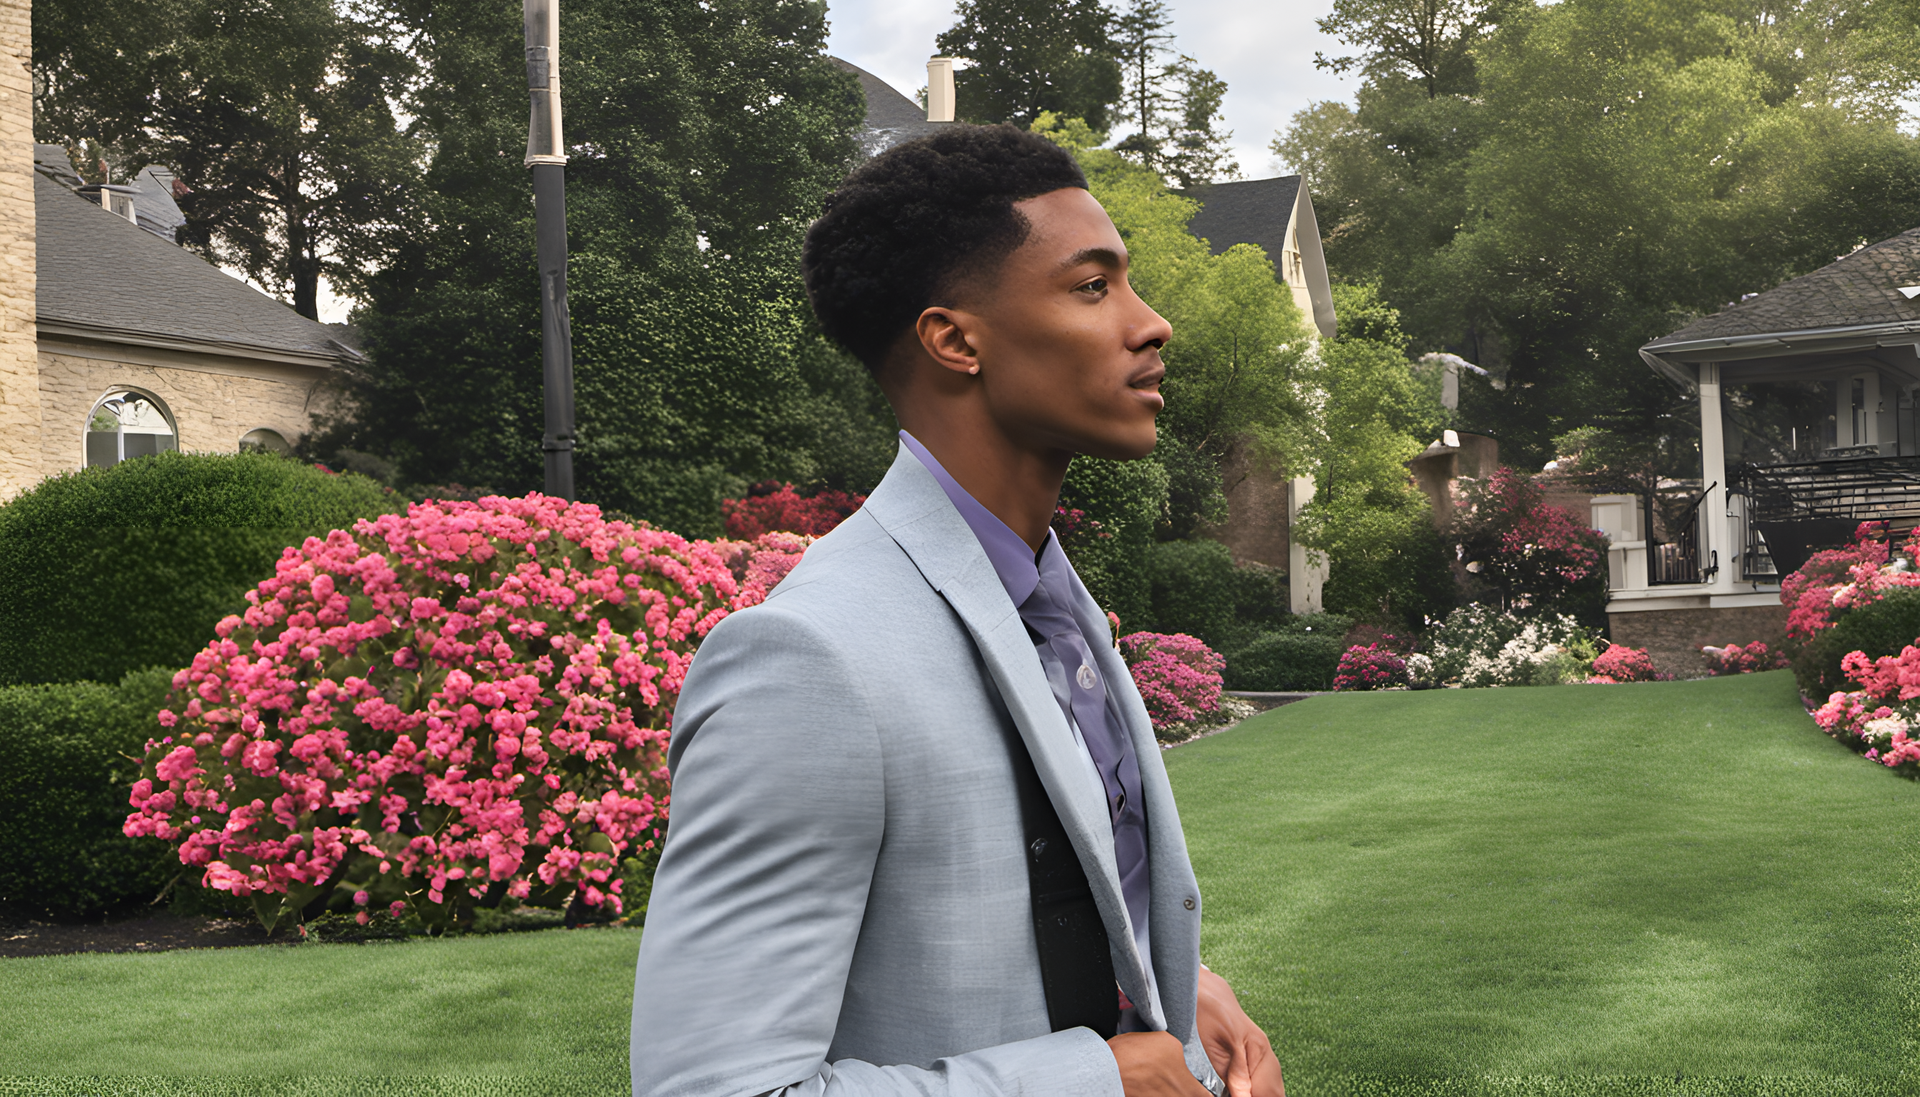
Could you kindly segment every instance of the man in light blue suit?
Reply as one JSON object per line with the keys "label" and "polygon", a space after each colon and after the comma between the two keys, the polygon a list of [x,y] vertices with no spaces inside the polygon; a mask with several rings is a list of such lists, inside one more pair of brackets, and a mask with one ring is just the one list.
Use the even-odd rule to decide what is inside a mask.
{"label": "man in light blue suit", "polygon": [[1010,128],[957,126],[891,150],[853,172],[808,234],[804,264],[810,298],[824,329],[871,368],[903,426],[897,461],[862,509],[817,543],[764,604],[723,620],[695,657],[674,717],[672,821],[650,904],[636,976],[631,1061],[635,1097],[814,1095],[1285,1097],[1269,1041],[1198,955],[1201,899],[1150,722],[1101,612],[1049,531],[1067,465],[1076,454],[1131,460],[1152,451],[1168,327],[1127,285],[1125,246],[1070,157],[1044,140]]}

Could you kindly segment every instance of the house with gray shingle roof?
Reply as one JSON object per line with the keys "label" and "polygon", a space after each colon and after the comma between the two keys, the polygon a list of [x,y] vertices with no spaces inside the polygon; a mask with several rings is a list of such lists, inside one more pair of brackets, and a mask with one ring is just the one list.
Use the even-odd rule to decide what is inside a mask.
{"label": "house with gray shingle roof", "polygon": [[149,168],[124,185],[87,185],[74,171],[63,148],[35,145],[31,174],[33,260],[31,279],[38,397],[37,424],[11,424],[0,436],[9,495],[43,476],[169,450],[232,452],[247,446],[288,452],[308,430],[334,372],[361,359],[339,327],[318,324],[174,243],[184,219],[174,199],[181,188],[165,169]]}
{"label": "house with gray shingle roof", "polygon": [[[1778,583],[1820,548],[1846,543],[1862,521],[1882,522],[1897,535],[1920,524],[1920,253],[1920,228],[1855,251],[1817,270],[1740,301],[1641,347],[1640,356],[1660,376],[1696,392],[1700,406],[1701,472],[1691,511],[1664,530],[1657,529],[1650,500],[1627,496],[1596,496],[1593,522],[1612,538],[1610,611],[1616,639],[1648,632],[1658,615],[1691,614],[1697,623],[1733,610],[1783,617]],[[1756,639],[1756,635],[1719,637],[1713,643]]]}

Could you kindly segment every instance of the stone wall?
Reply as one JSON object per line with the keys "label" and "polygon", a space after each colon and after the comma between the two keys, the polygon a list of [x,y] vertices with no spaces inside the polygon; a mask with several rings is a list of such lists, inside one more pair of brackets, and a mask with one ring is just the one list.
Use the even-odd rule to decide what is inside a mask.
{"label": "stone wall", "polygon": [[1612,642],[1647,650],[1657,670],[1682,678],[1702,677],[1707,670],[1699,650],[1701,646],[1764,641],[1771,650],[1779,650],[1785,639],[1786,609],[1785,605],[1713,609],[1705,608],[1619,612],[1608,614]]}
{"label": "stone wall", "polygon": [[31,100],[31,8],[28,0],[0,0],[0,501],[38,480],[41,422],[35,316],[36,258],[33,189],[33,146]]}
{"label": "stone wall", "polygon": [[203,358],[134,348],[119,350],[49,341],[39,357],[40,399],[43,415],[38,475],[50,475],[83,467],[85,423],[96,402],[115,388],[139,389],[159,398],[172,413],[178,429],[178,446],[186,452],[236,453],[242,435],[256,428],[270,428],[295,443],[306,433],[326,370],[234,359]]}

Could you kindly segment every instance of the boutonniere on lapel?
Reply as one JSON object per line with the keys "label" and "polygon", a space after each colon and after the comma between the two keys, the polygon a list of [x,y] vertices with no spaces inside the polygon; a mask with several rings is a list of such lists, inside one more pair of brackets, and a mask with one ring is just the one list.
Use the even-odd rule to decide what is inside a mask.
{"label": "boutonniere on lapel", "polygon": [[1110,626],[1110,638],[1112,647],[1116,651],[1120,651],[1120,620],[1115,612],[1107,611],[1106,616]]}

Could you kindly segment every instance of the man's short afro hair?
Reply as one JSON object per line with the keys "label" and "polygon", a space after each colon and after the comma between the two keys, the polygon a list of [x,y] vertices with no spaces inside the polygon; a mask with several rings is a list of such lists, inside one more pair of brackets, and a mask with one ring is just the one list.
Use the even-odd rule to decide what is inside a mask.
{"label": "man's short afro hair", "polygon": [[932,135],[898,145],[857,168],[824,202],[824,213],[808,230],[801,259],[808,296],[824,331],[877,373],[897,340],[926,307],[954,304],[949,295],[968,277],[994,268],[1025,241],[1031,225],[1013,206],[1017,202],[1067,188],[1087,189],[1086,178],[1070,154],[1047,139],[1013,127],[955,124]]}

